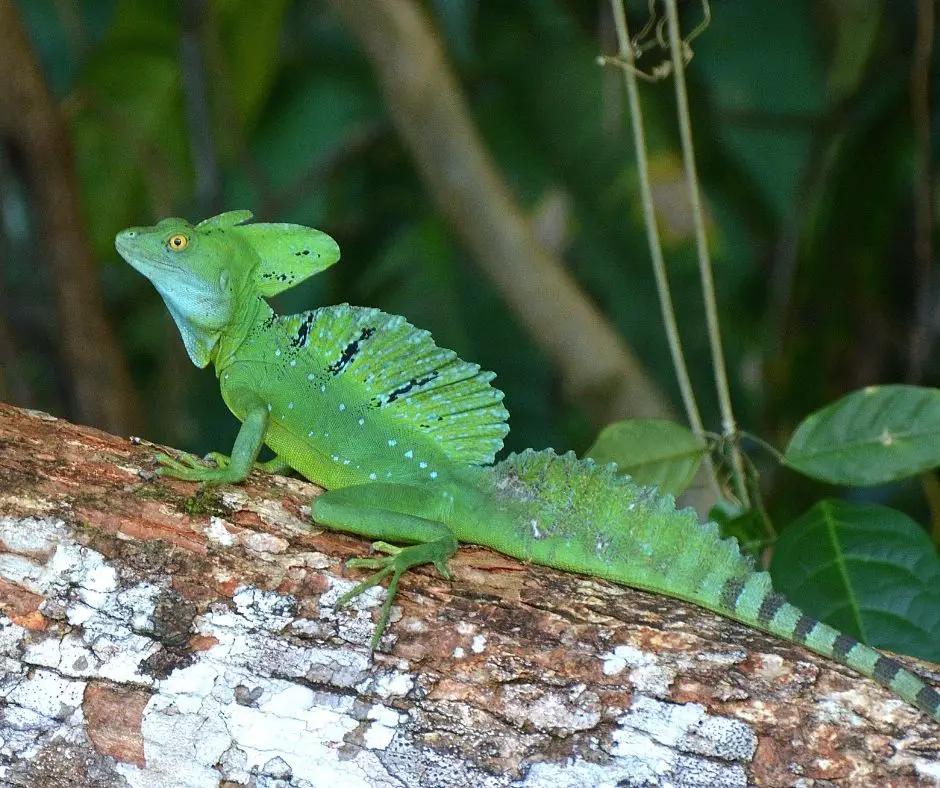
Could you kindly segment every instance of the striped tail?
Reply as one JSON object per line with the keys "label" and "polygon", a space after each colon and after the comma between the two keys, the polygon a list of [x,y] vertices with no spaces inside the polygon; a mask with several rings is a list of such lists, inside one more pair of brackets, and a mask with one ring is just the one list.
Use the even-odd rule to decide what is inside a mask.
{"label": "striped tail", "polygon": [[926,684],[895,660],[866,645],[807,615],[786,600],[784,596],[772,590],[769,574],[757,571],[744,579],[729,580],[723,586],[713,609],[717,612],[780,637],[800,644],[821,655],[834,660],[868,677],[872,678],[927,714],[935,721],[940,722],[940,693]]}
{"label": "striped tail", "polygon": [[[526,561],[591,576],[684,600],[803,646],[875,680],[940,723],[940,694],[892,659],[801,612],[773,589],[767,572],[755,572],[750,558],[742,555],[736,539],[722,538],[716,523],[700,524],[692,509],[676,510],[674,499],[652,487],[640,487],[628,477],[618,475],[615,466],[598,466],[589,460],[579,460],[571,453],[559,456],[548,450],[510,455],[492,469],[488,482],[495,489],[495,505],[508,516],[506,527],[475,527],[456,532],[459,540],[488,546]],[[470,523],[479,519],[476,509],[467,516]]]}

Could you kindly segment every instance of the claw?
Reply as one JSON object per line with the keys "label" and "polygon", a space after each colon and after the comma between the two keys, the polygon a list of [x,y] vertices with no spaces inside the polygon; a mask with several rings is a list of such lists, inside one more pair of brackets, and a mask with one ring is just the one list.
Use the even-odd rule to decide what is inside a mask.
{"label": "claw", "polygon": [[452,579],[452,575],[447,564],[447,558],[432,561],[434,566],[442,577],[449,580]]}
{"label": "claw", "polygon": [[204,456],[204,459],[214,462],[218,468],[223,469],[229,466],[230,460],[230,456],[217,452],[211,452]]}
{"label": "claw", "polygon": [[359,557],[346,560],[346,568],[356,569],[358,568],[371,569],[378,569],[386,567],[389,563],[389,558],[373,558]]}
{"label": "claw", "polygon": [[383,541],[377,541],[372,543],[371,548],[372,546],[373,551],[382,552],[392,556],[397,556],[407,549],[396,546]]}
{"label": "claw", "polygon": [[[162,453],[155,457],[160,466],[156,471],[157,475],[189,481],[219,483],[227,481],[226,471],[230,460],[227,456],[216,453],[208,455],[209,459],[214,460],[219,467],[208,466],[199,458],[187,453],[181,453],[178,458]],[[220,458],[224,463],[220,462]]]}
{"label": "claw", "polygon": [[[354,588],[340,596],[335,603],[336,608],[344,606],[354,598],[358,596],[368,589],[380,583],[386,576],[394,571],[394,567],[386,566],[365,580],[356,585]],[[372,559],[361,559],[364,560],[374,560]]]}

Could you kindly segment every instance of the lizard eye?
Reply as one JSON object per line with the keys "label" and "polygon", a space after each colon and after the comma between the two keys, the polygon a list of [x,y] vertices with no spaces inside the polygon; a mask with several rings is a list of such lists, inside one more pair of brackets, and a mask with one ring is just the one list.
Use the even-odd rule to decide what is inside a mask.
{"label": "lizard eye", "polygon": [[167,248],[172,251],[182,251],[188,246],[189,238],[184,234],[178,233],[173,235],[167,240],[166,245]]}

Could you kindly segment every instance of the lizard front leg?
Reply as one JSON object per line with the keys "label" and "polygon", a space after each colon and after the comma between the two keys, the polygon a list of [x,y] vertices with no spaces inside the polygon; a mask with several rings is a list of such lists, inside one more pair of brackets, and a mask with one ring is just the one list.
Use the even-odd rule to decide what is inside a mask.
{"label": "lizard front leg", "polygon": [[244,480],[252,469],[262,446],[267,429],[269,416],[267,407],[259,402],[251,407],[245,416],[229,457],[215,452],[209,456],[217,462],[218,467],[205,466],[198,458],[184,454],[179,460],[164,454],[158,454],[156,458],[161,466],[156,473],[164,476],[212,484],[235,483]]}

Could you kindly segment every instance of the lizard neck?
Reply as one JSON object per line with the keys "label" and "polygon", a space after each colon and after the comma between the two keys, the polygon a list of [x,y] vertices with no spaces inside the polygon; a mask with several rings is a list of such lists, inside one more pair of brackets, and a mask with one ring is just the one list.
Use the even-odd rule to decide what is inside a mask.
{"label": "lizard neck", "polygon": [[250,334],[273,320],[275,313],[260,294],[242,299],[243,306],[237,312],[238,318],[227,326],[221,335],[218,343],[213,352],[213,360],[218,378],[224,369],[237,360],[240,349]]}

